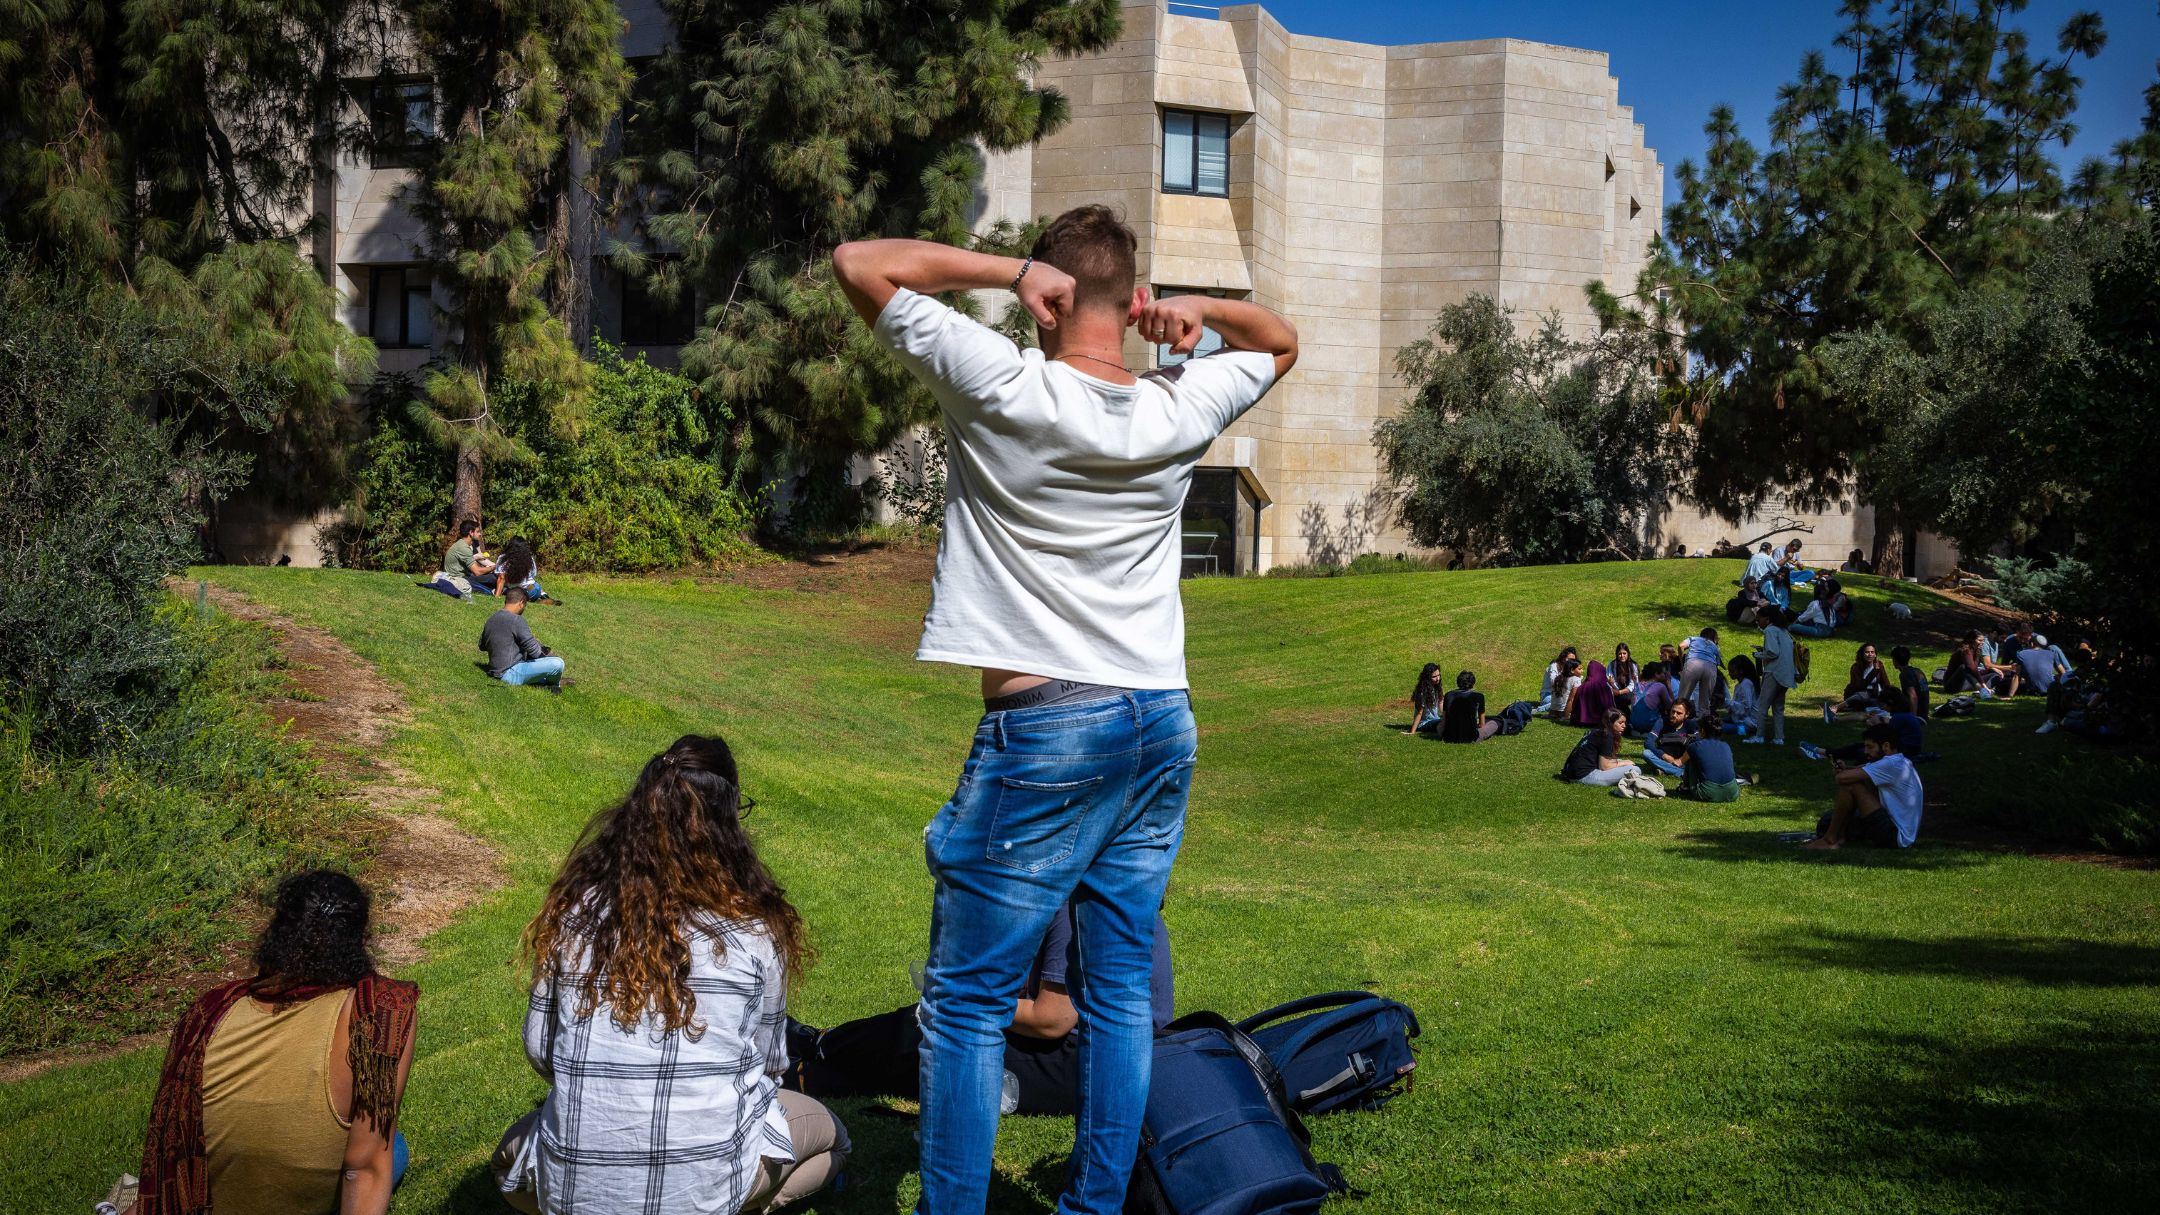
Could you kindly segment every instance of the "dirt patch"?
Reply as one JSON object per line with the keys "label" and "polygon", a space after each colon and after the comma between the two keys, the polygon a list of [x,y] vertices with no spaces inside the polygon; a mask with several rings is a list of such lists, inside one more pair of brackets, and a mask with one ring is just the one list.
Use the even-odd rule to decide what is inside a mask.
{"label": "dirt patch", "polygon": [[310,744],[311,755],[327,772],[349,784],[367,813],[360,828],[371,857],[366,879],[379,902],[376,948],[386,966],[405,966],[422,957],[420,942],[504,880],[494,848],[427,808],[437,795],[389,757],[388,746],[392,733],[410,719],[402,697],[367,663],[329,633],[301,625],[226,589],[211,587],[210,602],[232,616],[266,625],[275,635],[296,695],[274,699],[264,706],[275,723],[288,723],[291,735]]}
{"label": "dirt patch", "polygon": [[[369,861],[365,878],[376,899],[376,952],[386,968],[406,967],[422,958],[421,942],[504,880],[495,849],[427,808],[437,795],[387,756],[391,733],[409,718],[402,697],[368,664],[328,633],[302,626],[229,590],[211,587],[208,599],[226,613],[272,629],[292,691],[263,704],[271,719],[309,747],[310,757],[363,807],[347,829]],[[257,908],[241,905],[227,913],[248,929],[221,951],[215,965],[172,970],[156,967],[133,984],[144,1000],[178,1009],[208,988],[248,973],[247,959]],[[0,1063],[0,1084],[21,1080],[56,1067],[113,1055],[163,1041],[164,1033],[149,1033],[22,1056]]]}

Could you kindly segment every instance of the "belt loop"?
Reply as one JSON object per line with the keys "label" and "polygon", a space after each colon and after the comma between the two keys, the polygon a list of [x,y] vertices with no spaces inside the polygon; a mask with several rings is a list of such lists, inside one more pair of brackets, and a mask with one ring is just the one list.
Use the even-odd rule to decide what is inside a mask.
{"label": "belt loop", "polygon": [[1004,727],[1006,714],[1003,710],[993,715],[993,727],[996,748],[1001,752],[1006,749],[1007,741]]}

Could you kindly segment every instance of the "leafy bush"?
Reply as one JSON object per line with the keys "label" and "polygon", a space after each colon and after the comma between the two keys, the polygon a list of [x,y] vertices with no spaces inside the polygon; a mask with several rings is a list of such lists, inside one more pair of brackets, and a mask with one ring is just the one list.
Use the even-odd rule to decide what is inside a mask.
{"label": "leafy bush", "polygon": [[169,672],[179,693],[118,745],[90,758],[71,757],[36,744],[30,715],[20,706],[0,705],[0,1054],[45,1048],[89,1034],[118,1035],[158,1027],[173,1010],[138,987],[146,971],[169,975],[210,963],[216,947],[248,931],[225,909],[293,868],[342,858],[333,828],[349,810],[308,763],[266,728],[254,699],[278,682],[268,630],[228,618],[202,618],[167,595],[153,613],[177,660]]}
{"label": "leafy bush", "polygon": [[204,331],[164,321],[141,303],[116,292],[94,291],[31,272],[0,255],[0,499],[0,698],[18,704],[15,728],[27,730],[41,742],[79,755],[123,743],[184,688],[183,656],[173,635],[153,614],[162,579],[180,570],[198,550],[204,498],[238,484],[245,462],[187,431],[197,404],[246,419],[265,420],[273,408],[275,382]]}
{"label": "leafy bush", "polygon": [[[491,472],[488,529],[498,542],[520,534],[534,540],[543,570],[640,572],[710,563],[750,554],[751,503],[730,484],[719,460],[731,416],[724,406],[702,398],[688,380],[602,346],[592,367],[592,402],[573,432],[547,417],[540,397],[523,385],[507,384],[493,396],[505,430],[517,438],[524,459],[497,463]],[[358,462],[347,520],[324,534],[325,552],[335,563],[352,567],[428,571],[438,567],[447,538],[454,474],[452,453],[433,439],[427,420],[411,407],[411,381],[392,377],[380,383],[370,398],[377,420]]]}

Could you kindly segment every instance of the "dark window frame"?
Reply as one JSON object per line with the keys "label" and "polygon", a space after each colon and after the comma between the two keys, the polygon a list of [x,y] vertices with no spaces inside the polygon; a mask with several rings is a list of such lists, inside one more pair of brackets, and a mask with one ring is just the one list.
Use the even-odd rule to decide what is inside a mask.
{"label": "dark window frame", "polygon": [[[1160,126],[1163,139],[1163,150],[1158,170],[1159,186],[1162,193],[1192,196],[1228,198],[1230,191],[1230,144],[1235,125],[1231,115],[1225,113],[1174,108],[1163,108]],[[1224,167],[1221,191],[1202,189],[1200,167],[1204,125],[1220,125]],[[1186,169],[1191,186],[1172,186],[1170,178],[1170,126],[1173,116],[1191,120],[1191,153]]]}
{"label": "dark window frame", "polygon": [[[433,345],[433,319],[430,313],[428,338],[414,342],[411,331],[412,300],[415,295],[422,296],[422,308],[432,308],[432,273],[427,266],[406,264],[402,265],[369,267],[367,285],[368,313],[367,335],[379,349],[430,349]],[[398,287],[397,337],[394,341],[378,336],[378,306],[381,300],[381,282],[387,275],[399,275]],[[429,272],[429,282],[416,285],[410,281],[410,274],[416,270]]]}
{"label": "dark window frame", "polygon": [[[439,103],[433,81],[425,77],[403,76],[386,76],[366,79],[363,99],[366,105],[369,140],[370,167],[378,170],[412,167],[415,152],[436,135]],[[415,90],[425,90],[429,114],[428,130],[416,131],[409,122],[410,106]],[[385,129],[392,114],[397,124],[396,136],[387,135]]]}

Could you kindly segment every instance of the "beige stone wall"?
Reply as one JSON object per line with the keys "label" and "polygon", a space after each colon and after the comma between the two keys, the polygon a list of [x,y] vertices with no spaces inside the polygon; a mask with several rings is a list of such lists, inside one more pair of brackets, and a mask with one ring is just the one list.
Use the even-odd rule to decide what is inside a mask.
{"label": "beige stone wall", "polygon": [[[1400,400],[1394,353],[1428,328],[1441,307],[1482,290],[1530,314],[1556,309],[1578,331],[1593,324],[1581,288],[1592,279],[1630,289],[1661,210],[1661,171],[1599,53],[1505,39],[1389,48],[1292,34],[1258,5],[1225,7],[1217,20],[1171,12],[1163,0],[1125,0],[1123,37],[1103,54],[1042,64],[1037,80],[1070,97],[1074,121],[1033,150],[1030,204],[1039,215],[1094,201],[1119,207],[1140,237],[1143,277],[1154,286],[1223,289],[1281,311],[1300,327],[1299,368],[1210,452],[1208,464],[1247,467],[1274,500],[1262,516],[1261,564],[1328,560],[1407,547],[1381,499],[1371,430]],[[1233,116],[1229,197],[1209,198],[1160,192],[1161,108],[1222,112]],[[1150,352],[1135,341],[1127,354],[1144,361]]]}

